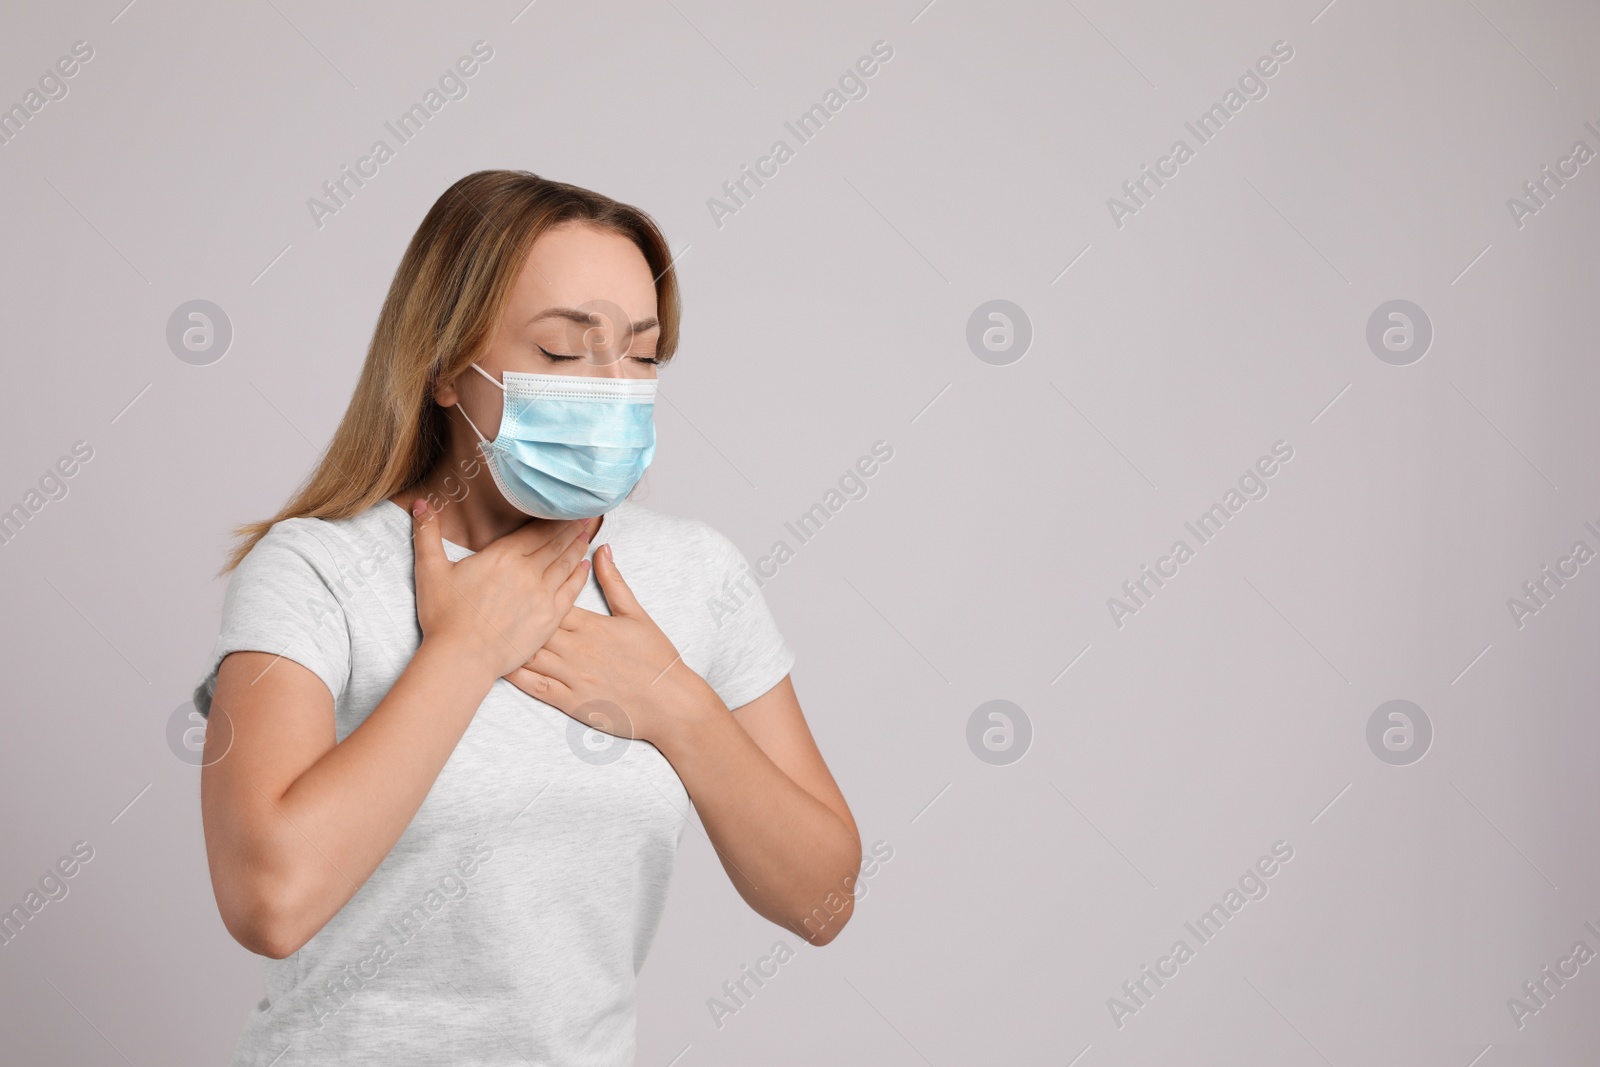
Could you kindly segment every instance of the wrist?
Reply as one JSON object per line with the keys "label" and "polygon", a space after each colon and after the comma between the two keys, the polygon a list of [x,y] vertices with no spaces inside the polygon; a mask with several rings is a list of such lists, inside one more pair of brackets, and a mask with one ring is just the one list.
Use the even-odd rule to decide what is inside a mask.
{"label": "wrist", "polygon": [[497,663],[493,663],[482,647],[471,642],[445,635],[425,635],[413,660],[435,665],[459,678],[465,683],[487,690],[499,676]]}
{"label": "wrist", "polygon": [[[672,754],[694,747],[709,728],[713,729],[729,718],[729,710],[709,684],[697,674],[674,687],[664,705],[648,740],[670,758]],[[687,666],[680,668],[688,673]]]}

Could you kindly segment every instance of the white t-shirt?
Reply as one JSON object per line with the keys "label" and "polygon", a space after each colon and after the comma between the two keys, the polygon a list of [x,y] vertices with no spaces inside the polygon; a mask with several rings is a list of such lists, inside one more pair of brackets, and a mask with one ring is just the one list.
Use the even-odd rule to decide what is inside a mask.
{"label": "white t-shirt", "polygon": [[[687,816],[688,795],[672,767],[653,745],[596,732],[501,679],[495,682],[404,834],[360,889],[306,945],[287,959],[265,961],[267,997],[248,1015],[231,1067],[311,1065],[632,1065],[635,1051],[635,980],[655,933]],[[225,599],[221,634],[193,701],[208,716],[220,661],[231,651],[252,650],[283,655],[319,675],[335,698],[337,740],[343,741],[383,699],[418,647],[410,516],[386,500],[349,520],[290,519],[276,523],[233,572]],[[611,542],[618,567],[645,610],[731,709],[750,702],[781,682],[794,662],[737,547],[707,525],[624,502],[607,515],[593,545]],[[598,613],[607,610],[593,574],[576,604]],[[446,540],[447,558],[458,560],[472,553]]]}

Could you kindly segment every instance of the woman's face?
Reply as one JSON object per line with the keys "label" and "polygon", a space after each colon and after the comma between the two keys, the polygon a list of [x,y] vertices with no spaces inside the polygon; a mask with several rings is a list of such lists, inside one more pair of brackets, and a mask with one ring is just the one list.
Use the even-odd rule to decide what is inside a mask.
{"label": "woman's face", "polygon": [[659,333],[654,277],[642,253],[629,238],[579,222],[563,224],[543,234],[530,248],[490,347],[479,363],[496,378],[505,370],[585,376],[651,378],[656,376],[655,352]]}
{"label": "woman's face", "polygon": [[[656,378],[656,352],[659,335],[654,277],[643,254],[630,238],[577,221],[549,229],[534,242],[520,271],[491,342],[477,363],[498,382],[506,371],[601,377]],[[444,407],[460,404],[488,437],[494,438],[504,398],[497,387],[470,368],[436,391],[436,400]],[[471,452],[473,436],[469,430],[462,441]]]}

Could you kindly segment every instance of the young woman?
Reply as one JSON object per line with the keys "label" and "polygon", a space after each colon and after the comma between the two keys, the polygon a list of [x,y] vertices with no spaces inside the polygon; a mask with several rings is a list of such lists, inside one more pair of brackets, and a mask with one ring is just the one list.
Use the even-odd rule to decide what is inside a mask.
{"label": "young woman", "polygon": [[[625,499],[655,454],[652,409],[658,368],[674,356],[680,307],[668,245],[645,213],[589,191],[517,171],[482,171],[458,181],[434,204],[408,246],[388,293],[352,400],[327,452],[303,489],[273,520],[241,528],[218,641],[194,701],[208,722],[201,805],[212,880],[223,924],[243,946],[266,957],[266,996],[249,1016],[233,1064],[632,1064],[636,976],[656,931],[690,797],[731,881],[753,910],[814,945],[830,942],[850,916],[861,851],[856,825],[809,732],[788,675],[793,660],[736,546],[705,524],[652,511]],[[742,588],[737,611],[716,610],[730,582]]]}

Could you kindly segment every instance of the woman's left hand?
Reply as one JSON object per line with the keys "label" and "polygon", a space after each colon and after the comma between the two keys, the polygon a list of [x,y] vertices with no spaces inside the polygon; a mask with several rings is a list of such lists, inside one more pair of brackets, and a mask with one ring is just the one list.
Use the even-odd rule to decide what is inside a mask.
{"label": "woman's left hand", "polygon": [[719,701],[709,684],[685,664],[675,646],[638,603],[615,564],[609,543],[594,552],[594,571],[612,613],[608,616],[573,606],[546,644],[525,664],[504,676],[522,691],[558,709],[590,727],[618,736],[654,741],[698,711]]}

